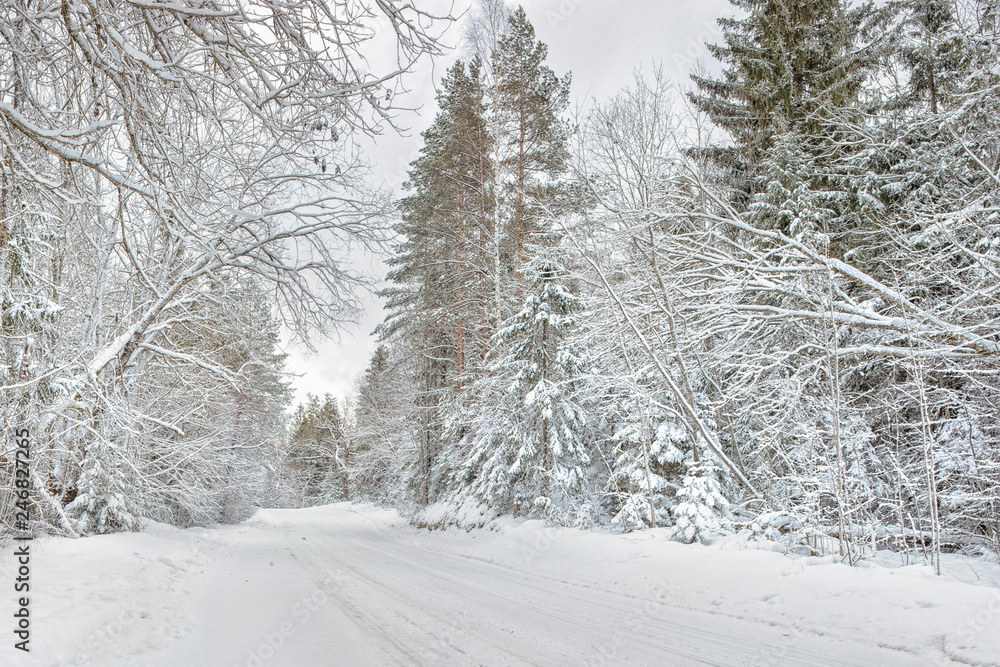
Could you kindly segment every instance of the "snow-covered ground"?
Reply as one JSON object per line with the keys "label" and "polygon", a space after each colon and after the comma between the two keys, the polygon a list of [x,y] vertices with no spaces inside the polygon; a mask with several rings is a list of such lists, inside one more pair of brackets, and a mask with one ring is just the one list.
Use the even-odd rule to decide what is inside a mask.
{"label": "snow-covered ground", "polygon": [[723,548],[669,543],[662,531],[617,535],[547,528],[537,522],[509,522],[491,530],[430,532],[413,528],[392,512],[347,504],[302,510],[266,510],[238,526],[183,531],[155,524],[140,534],[122,534],[79,540],[48,539],[32,542],[31,655],[13,649],[13,548],[2,550],[0,581],[7,590],[1,612],[11,626],[0,652],[1,665],[103,665],[223,667],[397,665],[868,665],[1000,664],[1000,568],[976,561],[949,560],[942,578],[921,565],[848,567],[827,559],[788,556],[729,541]]}

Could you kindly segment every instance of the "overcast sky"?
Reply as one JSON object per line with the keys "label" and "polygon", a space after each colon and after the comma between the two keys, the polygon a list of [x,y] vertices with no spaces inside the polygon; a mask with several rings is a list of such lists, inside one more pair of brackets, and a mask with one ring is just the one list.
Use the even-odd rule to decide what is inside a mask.
{"label": "overcast sky", "polygon": [[[571,108],[606,99],[631,82],[636,67],[650,68],[655,63],[661,63],[666,74],[681,85],[688,84],[688,75],[698,60],[717,70],[703,43],[722,41],[714,19],[736,13],[727,0],[524,0],[523,4],[540,40],[549,45],[548,65],[560,76],[572,71]],[[288,370],[297,376],[292,380],[298,402],[309,392],[321,395],[328,392],[344,398],[352,393],[354,378],[365,369],[376,342],[370,333],[384,317],[381,303],[371,297],[360,325],[345,328],[336,339],[316,342],[318,354],[307,355],[300,349],[289,349]],[[426,63],[406,80],[411,92],[404,103],[422,111],[401,116],[399,122],[410,129],[408,136],[384,135],[367,152],[374,165],[373,179],[398,192],[410,162],[417,157],[422,141],[418,133],[431,123],[436,112],[434,87],[459,52],[455,51],[433,63]],[[382,275],[385,270],[378,257],[358,256],[356,268]],[[450,27],[443,41],[455,47],[461,43],[462,22]],[[471,5],[470,0],[457,0],[453,14],[457,15]],[[439,0],[416,0],[421,7],[439,5]]]}

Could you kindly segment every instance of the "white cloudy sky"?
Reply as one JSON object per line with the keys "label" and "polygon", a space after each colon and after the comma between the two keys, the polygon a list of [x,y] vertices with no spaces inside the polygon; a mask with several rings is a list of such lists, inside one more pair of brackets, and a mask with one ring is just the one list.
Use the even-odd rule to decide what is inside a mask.
{"label": "white cloudy sky", "polygon": [[[648,69],[653,63],[661,63],[667,75],[682,85],[687,85],[687,76],[697,60],[712,66],[703,42],[721,42],[715,18],[736,13],[727,0],[523,0],[523,5],[540,39],[549,46],[548,64],[559,76],[572,71],[572,107],[583,106],[594,100],[606,99],[631,82],[633,72],[639,65]],[[298,402],[308,392],[346,397],[352,392],[354,378],[364,370],[376,342],[370,334],[384,316],[381,303],[369,296],[366,311],[359,325],[347,327],[332,339],[316,341],[317,354],[306,354],[302,349],[289,349],[288,370],[294,374],[293,384]],[[424,65],[406,80],[411,92],[404,105],[423,109],[399,118],[402,125],[410,128],[408,136],[384,135],[368,151],[375,180],[397,191],[406,174],[408,163],[416,157],[421,144],[419,133],[430,123],[436,111],[434,86],[459,52],[454,51],[445,58]],[[381,275],[385,271],[377,256],[358,256],[356,268]],[[448,29],[443,41],[455,47],[461,42],[462,22]],[[457,0],[452,15],[459,15],[471,4],[471,0]],[[422,8],[440,6],[443,0],[417,0]]]}

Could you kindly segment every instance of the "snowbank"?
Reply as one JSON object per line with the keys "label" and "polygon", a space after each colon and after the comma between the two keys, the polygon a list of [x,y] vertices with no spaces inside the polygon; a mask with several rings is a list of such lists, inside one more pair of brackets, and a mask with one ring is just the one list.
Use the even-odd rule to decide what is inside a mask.
{"label": "snowbank", "polygon": [[945,658],[974,665],[1000,665],[1000,565],[944,554],[940,578],[925,564],[901,564],[897,554],[884,553],[853,568],[832,557],[819,558],[782,553],[780,544],[723,539],[714,546],[671,542],[669,528],[625,534],[614,534],[545,526],[541,521],[494,522],[489,528],[468,534],[453,529],[442,535],[421,536],[421,543],[428,548],[446,548],[463,556],[603,590],[621,592],[640,598],[665,592],[670,605],[736,618],[757,620],[784,628],[789,632],[817,635],[838,634],[864,639],[875,645],[926,656],[929,663],[949,664]]}
{"label": "snowbank", "polygon": [[[668,646],[688,651],[677,664],[698,664],[704,651],[713,650],[720,663],[757,665],[810,664],[949,664],[1000,665],[1000,566],[950,556],[940,578],[924,565],[905,565],[889,553],[853,569],[832,559],[788,555],[730,538],[710,546],[673,543],[664,529],[618,534],[549,527],[538,521],[493,520],[484,528],[418,529],[391,510],[344,504],[301,510],[264,510],[239,526],[180,530],[152,523],[143,533],[110,535],[77,540],[46,538],[32,542],[31,655],[13,650],[13,639],[0,648],[1,665],[214,665],[329,666],[333,649],[340,665],[396,664],[470,664],[540,664],[531,651],[558,651],[543,664],[581,664],[562,657],[610,645],[609,654],[593,664],[617,664],[626,654],[639,657],[631,664],[657,664],[656,651]],[[0,550],[0,581],[14,581],[13,546]],[[11,619],[15,602],[12,592],[0,599],[0,613]],[[866,655],[889,656],[874,663]]]}

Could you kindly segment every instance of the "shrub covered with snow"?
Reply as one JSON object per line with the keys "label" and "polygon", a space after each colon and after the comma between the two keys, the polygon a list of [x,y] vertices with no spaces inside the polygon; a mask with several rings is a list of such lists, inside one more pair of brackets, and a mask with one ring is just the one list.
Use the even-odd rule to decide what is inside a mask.
{"label": "shrub covered with snow", "polygon": [[690,544],[696,540],[703,542],[713,535],[728,531],[729,523],[723,515],[729,504],[722,494],[717,478],[717,468],[710,464],[690,464],[682,485],[676,495],[680,501],[672,510],[675,522],[673,539]]}

